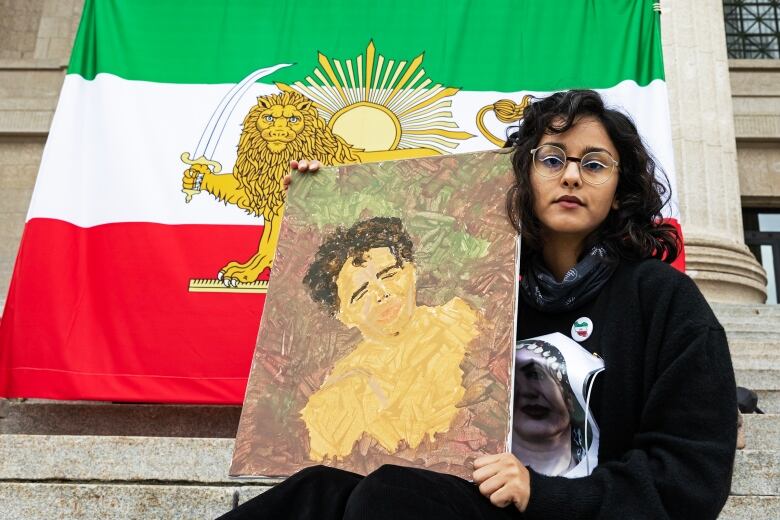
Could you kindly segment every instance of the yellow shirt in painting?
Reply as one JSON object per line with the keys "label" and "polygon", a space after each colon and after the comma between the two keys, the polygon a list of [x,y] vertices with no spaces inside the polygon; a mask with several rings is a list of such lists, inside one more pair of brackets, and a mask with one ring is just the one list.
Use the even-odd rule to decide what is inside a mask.
{"label": "yellow shirt in painting", "polygon": [[470,341],[478,335],[476,312],[458,297],[439,307],[418,306],[409,324],[400,335],[380,343],[364,339],[349,355],[338,361],[320,389],[311,395],[301,414],[310,435],[310,458],[315,461],[345,457],[365,432],[391,453],[395,452],[403,439],[410,448],[416,448],[426,436],[447,431],[458,410],[457,406],[465,392],[462,382],[463,372],[460,366]]}

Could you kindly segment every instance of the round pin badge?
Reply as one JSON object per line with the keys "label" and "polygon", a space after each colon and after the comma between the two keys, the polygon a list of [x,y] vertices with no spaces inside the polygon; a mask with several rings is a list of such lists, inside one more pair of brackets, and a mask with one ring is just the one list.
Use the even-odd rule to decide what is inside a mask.
{"label": "round pin badge", "polygon": [[588,339],[592,335],[594,327],[592,321],[586,317],[582,317],[575,320],[571,329],[571,337],[578,342],[582,342]]}

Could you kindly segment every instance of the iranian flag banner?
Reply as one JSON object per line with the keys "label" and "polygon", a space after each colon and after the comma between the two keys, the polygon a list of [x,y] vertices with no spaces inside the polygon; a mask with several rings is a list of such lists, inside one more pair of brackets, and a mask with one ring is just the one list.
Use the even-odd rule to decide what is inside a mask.
{"label": "iranian flag banner", "polygon": [[[612,106],[629,113],[674,187],[671,136],[661,51],[659,17],[651,0],[573,0],[552,2],[497,0],[455,2],[448,0],[378,2],[299,0],[295,2],[175,0],[87,0],[35,187],[0,328],[0,396],[150,402],[241,404],[262,312],[284,194],[280,183],[290,159],[317,158],[330,165],[485,150],[501,146],[529,98],[571,88],[596,88]],[[676,204],[671,201],[665,215],[676,223]]]}

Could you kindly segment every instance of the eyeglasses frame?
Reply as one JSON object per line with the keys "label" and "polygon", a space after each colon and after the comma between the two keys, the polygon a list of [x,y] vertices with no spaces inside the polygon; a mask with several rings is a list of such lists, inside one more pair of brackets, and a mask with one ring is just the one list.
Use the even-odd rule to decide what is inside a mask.
{"label": "eyeglasses frame", "polygon": [[[607,182],[612,176],[619,166],[619,162],[606,151],[602,152],[609,156],[613,163],[613,169],[609,174],[602,182],[596,183],[586,180],[586,178],[583,174],[581,168],[582,159],[592,153],[599,153],[597,152],[589,152],[579,158],[568,156],[564,150],[556,145],[548,144],[544,144],[530,150],[534,171],[545,178],[552,179],[559,177],[565,172],[568,162],[573,162],[577,163],[578,172],[582,181],[593,186],[599,186]],[[539,173],[536,169],[535,153],[544,146],[555,148],[561,151],[566,163],[558,174],[550,176]]]}

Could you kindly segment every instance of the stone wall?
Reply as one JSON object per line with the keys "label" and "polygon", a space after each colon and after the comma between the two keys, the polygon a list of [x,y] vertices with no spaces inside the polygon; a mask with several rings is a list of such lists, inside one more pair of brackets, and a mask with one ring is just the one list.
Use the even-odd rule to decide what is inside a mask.
{"label": "stone wall", "polygon": [[1,136],[0,142],[0,201],[0,302],[4,303],[15,260],[34,183],[45,139],[43,136],[16,137],[10,136]]}
{"label": "stone wall", "polygon": [[3,308],[43,148],[61,87],[81,13],[84,0],[0,0],[0,195],[0,304]]}
{"label": "stone wall", "polygon": [[78,25],[84,0],[0,0],[0,59],[28,62],[54,60],[66,62],[69,57],[75,31]]}
{"label": "stone wall", "polygon": [[743,206],[758,207],[780,207],[780,139],[780,60],[730,60],[730,78],[731,82],[738,155],[738,168]]}

